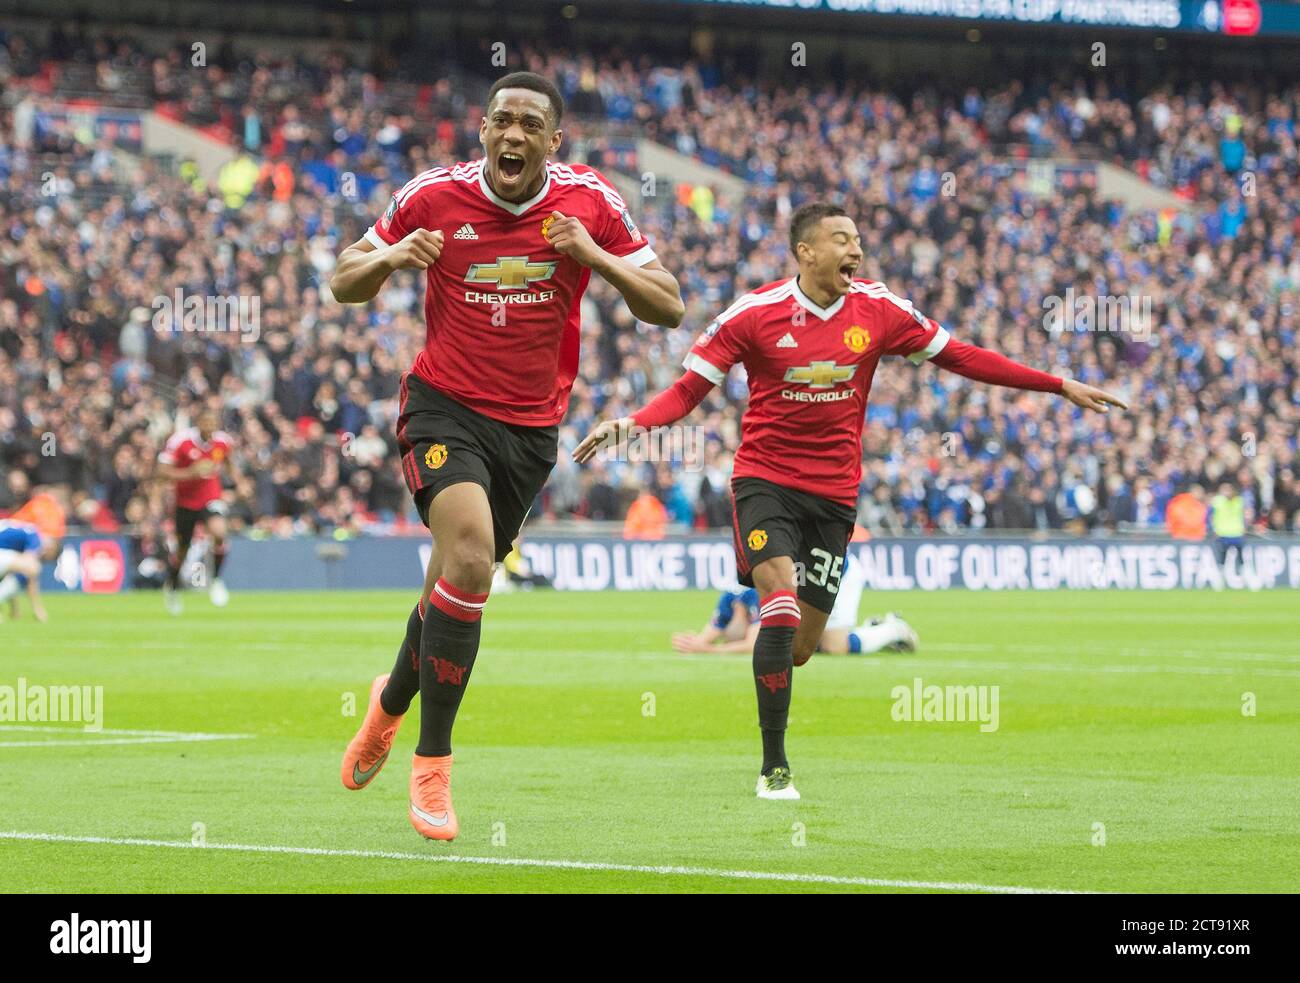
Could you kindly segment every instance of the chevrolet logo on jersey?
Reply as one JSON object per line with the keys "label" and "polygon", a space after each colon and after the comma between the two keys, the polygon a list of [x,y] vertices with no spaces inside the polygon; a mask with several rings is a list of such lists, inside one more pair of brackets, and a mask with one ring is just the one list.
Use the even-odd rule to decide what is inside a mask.
{"label": "chevrolet logo on jersey", "polygon": [[856,373],[857,365],[838,366],[835,361],[813,361],[809,366],[791,367],[786,370],[784,381],[803,384],[815,389],[828,389],[841,382],[846,382],[852,379]]}
{"label": "chevrolet logo on jersey", "polygon": [[472,263],[464,280],[476,284],[491,284],[502,290],[524,290],[533,282],[548,279],[555,274],[557,262],[530,262],[528,256],[501,256],[493,263]]}

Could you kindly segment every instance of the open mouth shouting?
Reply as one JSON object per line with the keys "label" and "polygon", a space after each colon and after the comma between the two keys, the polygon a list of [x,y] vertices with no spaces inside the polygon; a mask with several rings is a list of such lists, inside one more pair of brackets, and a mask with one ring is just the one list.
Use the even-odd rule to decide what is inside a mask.
{"label": "open mouth shouting", "polygon": [[847,261],[838,267],[838,279],[839,285],[847,289],[851,287],[854,276],[858,266],[858,263],[854,261]]}
{"label": "open mouth shouting", "polygon": [[519,181],[526,167],[526,160],[524,156],[512,151],[503,151],[498,155],[496,163],[499,177],[504,184],[513,185]]}

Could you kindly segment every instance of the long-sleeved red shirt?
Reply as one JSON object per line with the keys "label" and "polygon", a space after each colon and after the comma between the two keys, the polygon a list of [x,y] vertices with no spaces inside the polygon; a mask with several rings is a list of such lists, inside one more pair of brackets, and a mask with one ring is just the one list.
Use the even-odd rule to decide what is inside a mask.
{"label": "long-sleeved red shirt", "polygon": [[[942,368],[983,383],[1027,390],[1060,394],[1064,381],[1060,378],[1023,365],[990,350],[950,339],[943,350],[931,358],[932,362]],[[646,428],[668,425],[690,413],[705,397],[714,383],[694,371],[689,370],[672,385],[656,396],[632,417],[634,424]]]}

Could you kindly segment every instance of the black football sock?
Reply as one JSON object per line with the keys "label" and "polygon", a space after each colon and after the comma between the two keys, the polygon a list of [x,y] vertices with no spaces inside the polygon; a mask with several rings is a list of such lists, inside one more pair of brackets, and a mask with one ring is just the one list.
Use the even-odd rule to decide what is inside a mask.
{"label": "black football sock", "polygon": [[451,734],[457,711],[469,679],[479,646],[482,609],[489,595],[469,593],[453,586],[439,578],[428,600],[421,634],[420,659],[421,731],[415,754],[422,756],[445,756],[451,754]]}
{"label": "black football sock", "polygon": [[228,547],[224,541],[219,545],[214,546],[212,550],[212,575],[214,579],[219,578],[221,574],[222,567],[227,555]]}
{"label": "black football sock", "polygon": [[796,595],[791,591],[779,591],[768,595],[760,606],[760,626],[753,652],[753,668],[756,684],[759,724],[762,736],[763,755],[762,774],[769,774],[775,767],[788,767],[784,746],[791,696],[791,682],[793,663],[793,643],[800,616]]}
{"label": "black football sock", "polygon": [[420,688],[419,671],[420,653],[424,603],[422,599],[414,606],[408,619],[405,636],[399,648],[395,663],[385,687],[380,696],[381,709],[391,716],[400,716],[406,713]]}
{"label": "black football sock", "polygon": [[173,590],[178,590],[180,586],[180,578],[181,568],[188,551],[189,543],[178,544],[177,552],[169,558],[169,564],[166,585]]}

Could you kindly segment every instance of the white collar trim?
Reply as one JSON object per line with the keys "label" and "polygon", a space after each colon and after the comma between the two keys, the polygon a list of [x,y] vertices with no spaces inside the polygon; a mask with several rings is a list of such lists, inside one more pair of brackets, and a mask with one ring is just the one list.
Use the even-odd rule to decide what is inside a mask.
{"label": "white collar trim", "polygon": [[826,308],[822,308],[814,302],[800,289],[797,276],[790,281],[794,297],[798,303],[823,321],[830,320],[842,309],[845,301],[845,295],[841,295],[833,304]]}
{"label": "white collar trim", "polygon": [[478,180],[480,188],[489,201],[506,211],[516,216],[521,215],[542,200],[549,191],[551,183],[551,175],[549,165],[544,168],[545,180],[539,192],[527,201],[520,203],[514,203],[502,198],[493,191],[486,180],[486,173],[487,161],[485,160],[479,170]]}

